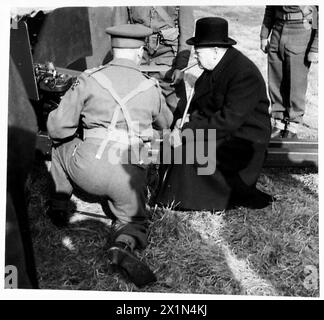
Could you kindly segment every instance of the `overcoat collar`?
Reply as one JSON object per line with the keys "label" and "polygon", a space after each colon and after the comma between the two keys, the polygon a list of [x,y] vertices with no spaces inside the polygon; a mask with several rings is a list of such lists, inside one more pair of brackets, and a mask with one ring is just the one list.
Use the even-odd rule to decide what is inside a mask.
{"label": "overcoat collar", "polygon": [[[231,63],[236,57],[239,52],[236,48],[230,47],[215,68],[211,71],[204,71],[202,75],[201,74],[202,79],[201,79],[204,83],[203,78],[209,79],[214,85],[218,80],[223,81],[219,77],[222,73]],[[202,84],[204,85],[199,85],[200,82],[198,78],[197,82],[197,86],[195,86],[195,94],[192,100],[192,102],[193,102],[201,97],[211,90],[212,90],[212,88],[209,84],[211,82]]]}

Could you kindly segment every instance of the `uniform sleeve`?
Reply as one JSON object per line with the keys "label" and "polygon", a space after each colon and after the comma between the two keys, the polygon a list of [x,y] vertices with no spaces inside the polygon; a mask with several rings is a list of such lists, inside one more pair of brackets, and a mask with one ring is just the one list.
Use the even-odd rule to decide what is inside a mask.
{"label": "uniform sleeve", "polygon": [[63,97],[57,109],[53,110],[49,115],[47,123],[47,127],[48,133],[51,139],[55,141],[59,141],[66,138],[71,137],[74,135],[79,125],[80,115],[87,97],[87,90],[86,79],[82,74],[66,93]]}
{"label": "uniform sleeve", "polygon": [[186,44],[186,40],[193,36],[194,28],[194,24],[193,7],[187,6],[180,6],[178,19],[179,33],[178,48],[178,52],[176,58],[174,68],[179,69],[185,68],[188,64],[189,59],[191,50],[191,46]]}
{"label": "uniform sleeve", "polygon": [[260,38],[263,39],[267,39],[269,36],[273,27],[275,20],[275,14],[276,6],[266,6],[264,16],[262,25],[260,33]]}
{"label": "uniform sleeve", "polygon": [[171,111],[168,107],[165,100],[160,87],[158,86],[155,91],[155,93],[157,96],[159,106],[158,110],[159,110],[157,114],[153,115],[153,128],[156,130],[169,129],[173,121],[173,115]]}
{"label": "uniform sleeve", "polygon": [[183,130],[187,128],[196,129],[216,129],[216,133],[217,139],[227,136],[238,129],[243,124],[254,108],[258,105],[260,97],[257,93],[261,93],[265,91],[265,87],[258,76],[252,72],[243,72],[235,76],[230,85],[230,87],[226,95],[223,107],[207,118],[192,120],[184,125]]}

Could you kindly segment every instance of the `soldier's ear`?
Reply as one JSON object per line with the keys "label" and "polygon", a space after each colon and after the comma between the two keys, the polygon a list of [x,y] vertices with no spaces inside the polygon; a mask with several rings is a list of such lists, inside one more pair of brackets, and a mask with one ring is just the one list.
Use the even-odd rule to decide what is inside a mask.
{"label": "soldier's ear", "polygon": [[137,58],[139,62],[141,61],[144,53],[144,48],[142,45],[137,51]]}

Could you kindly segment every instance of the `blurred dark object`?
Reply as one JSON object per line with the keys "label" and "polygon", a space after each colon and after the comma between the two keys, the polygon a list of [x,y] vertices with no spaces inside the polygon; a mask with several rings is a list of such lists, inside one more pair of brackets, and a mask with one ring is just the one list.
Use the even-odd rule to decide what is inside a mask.
{"label": "blurred dark object", "polygon": [[7,198],[6,221],[6,241],[5,264],[15,266],[18,271],[18,288],[35,288],[38,286],[37,281],[32,242],[31,240],[27,207],[25,196],[25,183],[33,162],[36,138],[37,127],[35,114],[29,100],[18,70],[15,65],[12,59],[10,58],[9,81],[8,127],[8,147],[7,170]]}
{"label": "blurred dark object", "polygon": [[33,59],[31,50],[30,41],[27,24],[25,21],[20,21],[14,25],[12,22],[12,26],[10,33],[10,56],[15,64],[19,72],[21,77],[29,99],[35,100],[39,99],[37,86],[35,77],[34,76]]}
{"label": "blurred dark object", "polygon": [[30,16],[30,15],[22,17],[22,21],[25,21],[27,25],[28,33],[31,47],[33,53],[33,49],[36,45],[38,41],[38,37],[45,22],[48,15],[41,10],[36,13],[36,15]]}
{"label": "blurred dark object", "polygon": [[34,17],[27,17],[26,20],[29,32],[30,43],[32,48],[33,60],[37,63],[45,63],[51,60],[56,66],[65,67],[84,57],[92,55],[92,47],[90,29],[88,8],[84,7],[65,7],[56,9],[46,14],[40,12]]}

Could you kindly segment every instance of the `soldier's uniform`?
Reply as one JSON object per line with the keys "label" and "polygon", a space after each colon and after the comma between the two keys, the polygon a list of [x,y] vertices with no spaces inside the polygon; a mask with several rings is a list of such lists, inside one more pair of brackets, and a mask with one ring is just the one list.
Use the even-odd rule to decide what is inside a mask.
{"label": "soldier's uniform", "polygon": [[177,116],[182,115],[186,102],[186,94],[184,82],[182,81],[176,86],[171,85],[173,72],[177,69],[180,70],[188,65],[191,48],[185,42],[193,33],[194,27],[193,8],[188,6],[136,6],[132,7],[115,7],[113,15],[114,25],[126,23],[142,24],[153,29],[153,35],[149,37],[146,54],[144,55],[143,64],[153,65],[164,65],[170,68],[168,72],[151,73],[152,76],[158,79],[167,103],[173,113],[178,106]]}
{"label": "soldier's uniform", "polygon": [[272,116],[274,120],[274,126],[285,132],[297,133],[298,126],[302,121],[305,110],[305,98],[307,87],[307,77],[310,65],[306,58],[309,52],[318,52],[318,12],[316,6],[266,6],[263,22],[260,35],[261,39],[266,39],[271,35],[268,53],[268,76],[269,90],[272,106]]}
{"label": "soldier's uniform", "polygon": [[[51,172],[55,185],[55,192],[52,203],[52,211],[66,210],[68,201],[72,193],[74,184],[89,193],[107,198],[110,209],[117,219],[116,228],[116,240],[127,242],[133,247],[145,247],[147,242],[147,219],[145,207],[146,173],[146,165],[141,163],[139,158],[134,157],[139,161],[125,162],[123,156],[134,150],[145,147],[145,142],[152,140],[152,126],[158,130],[170,127],[173,117],[166,104],[156,80],[148,78],[141,73],[137,65],[132,60],[124,59],[114,59],[109,64],[84,72],[79,76],[77,81],[64,96],[58,108],[50,113],[47,125],[50,138],[59,144],[53,147]],[[123,38],[119,47],[140,47],[142,39],[125,39],[144,36],[146,28],[142,26],[145,30],[137,33],[137,28],[120,29]],[[83,131],[83,139],[74,136],[80,125]]]}

